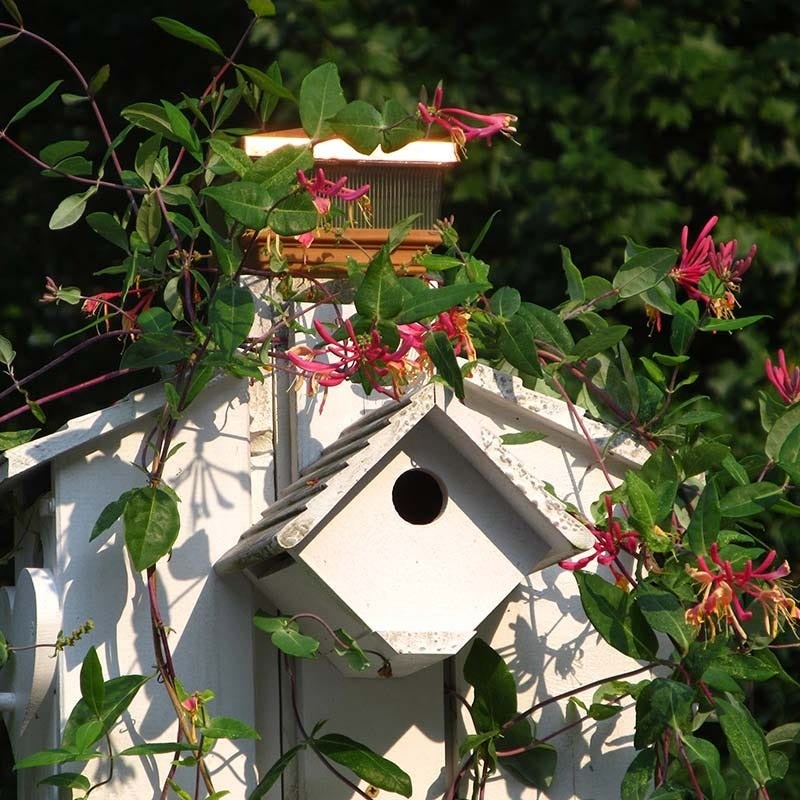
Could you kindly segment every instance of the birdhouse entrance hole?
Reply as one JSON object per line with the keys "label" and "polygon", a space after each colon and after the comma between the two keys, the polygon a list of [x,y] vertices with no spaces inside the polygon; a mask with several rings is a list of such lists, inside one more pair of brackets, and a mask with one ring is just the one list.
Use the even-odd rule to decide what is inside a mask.
{"label": "birdhouse entrance hole", "polygon": [[418,468],[413,468],[402,473],[395,481],[392,492],[392,501],[395,509],[400,517],[407,522],[416,525],[425,525],[431,523],[439,517],[446,506],[447,498],[445,489],[439,478],[429,471]]}

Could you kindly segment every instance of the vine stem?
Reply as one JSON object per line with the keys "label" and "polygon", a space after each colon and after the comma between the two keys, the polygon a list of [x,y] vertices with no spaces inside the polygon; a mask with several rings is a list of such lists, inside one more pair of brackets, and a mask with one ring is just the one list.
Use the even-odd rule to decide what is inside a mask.
{"label": "vine stem", "polygon": [[290,679],[292,708],[296,723],[302,735],[321,762],[330,772],[353,791],[366,800],[372,800],[368,794],[362,790],[353,782],[335,768],[319,749],[313,739],[306,730],[301,718],[297,697],[297,682],[295,672],[291,665],[290,658],[286,655],[284,658],[284,665],[287,673]]}
{"label": "vine stem", "polygon": [[705,796],[699,784],[697,777],[685,750],[682,740],[678,731],[674,730],[675,741],[682,760],[689,776],[693,787],[697,795],[698,800],[705,800]]}
{"label": "vine stem", "polygon": [[[82,72],[67,54],[51,41],[22,27],[14,26],[7,23],[0,23],[0,29],[12,30],[25,35],[56,54],[73,73],[86,94],[106,144],[109,149],[112,161],[120,178],[124,182],[122,166],[115,150],[112,146],[112,138],[109,131],[102,113],[94,97],[89,92],[89,84]],[[135,212],[138,208],[133,192],[127,186],[125,190]]]}
{"label": "vine stem", "polygon": [[[51,402],[87,389],[113,379],[138,371],[140,368],[126,368],[124,369],[116,370],[48,395],[36,400],[37,405],[44,405]],[[0,424],[5,422],[29,411],[30,407],[26,404],[15,409],[7,414],[0,416]]]}
{"label": "vine stem", "polygon": [[605,677],[546,699],[534,705],[528,709],[517,714],[510,720],[502,726],[503,731],[510,728],[523,719],[550,704],[561,701],[581,692],[601,685],[608,682],[622,680],[636,675],[649,670],[664,662],[652,661],[645,665],[629,671],[611,676]]}

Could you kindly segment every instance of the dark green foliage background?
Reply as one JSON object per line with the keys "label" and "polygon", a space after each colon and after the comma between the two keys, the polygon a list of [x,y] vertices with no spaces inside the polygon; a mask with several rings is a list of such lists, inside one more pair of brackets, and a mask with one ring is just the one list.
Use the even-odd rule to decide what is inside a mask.
{"label": "dark green foliage background", "polygon": [[[704,388],[732,412],[725,429],[735,447],[757,426],[755,391],[764,385],[763,358],[781,344],[792,363],[800,358],[797,303],[800,169],[800,4],[792,0],[672,0],[668,3],[603,0],[532,0],[528,2],[325,0],[276,0],[278,18],[260,23],[242,60],[264,68],[277,58],[291,87],[311,68],[328,59],[338,63],[348,97],[379,102],[392,95],[413,107],[420,87],[444,80],[446,103],[489,112],[505,111],[519,115],[519,148],[500,140],[490,148],[478,142],[452,176],[444,213],[455,213],[457,227],[469,239],[495,209],[500,211],[479,254],[495,266],[494,282],[516,285],[527,299],[546,306],[561,301],[564,287],[558,245],[565,244],[584,273],[607,270],[622,261],[622,233],[653,246],[677,246],[682,224],[696,233],[712,213],[720,214],[719,238],[738,237],[743,251],[755,240],[760,252],[740,295],[744,314],[770,313],[774,318],[756,332],[704,337],[699,343]],[[112,77],[99,99],[116,133],[121,107],[135,101],[179,100],[181,91],[199,95],[212,73],[214,55],[171,40],[149,20],[158,14],[178,18],[232,47],[249,16],[243,2],[201,3],[173,0],[127,3],[91,0],[76,4],[18,0],[28,28],[51,38],[90,75],[109,62]],[[20,374],[52,357],[54,340],[82,322],[75,310],[36,305],[46,274],[91,293],[109,287],[91,273],[111,263],[115,252],[84,224],[52,234],[46,228],[51,211],[71,189],[63,180],[47,180],[8,147],[0,144],[0,330],[18,349]],[[64,92],[78,89],[55,57],[28,41],[0,50],[0,125],[55,78],[65,77]],[[87,107],[62,108],[56,96],[11,131],[32,152],[62,138],[97,138]],[[34,397],[95,374],[100,363],[117,366],[118,350],[111,342],[103,355],[92,350],[67,372],[33,386]],[[52,425],[118,396],[131,386],[117,384],[51,411]],[[629,311],[641,342],[648,332],[638,307]],[[794,526],[785,525],[771,534],[790,545]],[[296,125],[296,119],[278,115],[274,126]],[[108,198],[93,201],[90,210],[112,207]],[[664,350],[656,334],[647,347]]]}

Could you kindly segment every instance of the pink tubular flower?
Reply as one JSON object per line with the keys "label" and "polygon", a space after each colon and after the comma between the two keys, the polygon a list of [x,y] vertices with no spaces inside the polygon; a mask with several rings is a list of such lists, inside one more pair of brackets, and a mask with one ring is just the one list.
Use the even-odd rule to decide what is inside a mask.
{"label": "pink tubular flower", "polygon": [[474,139],[485,139],[490,146],[492,138],[498,133],[512,139],[517,130],[514,126],[518,120],[517,116],[503,112],[488,114],[481,114],[455,107],[442,107],[443,90],[439,85],[434,94],[433,104],[429,106],[420,102],[417,107],[421,120],[428,125],[437,124],[446,130],[461,151],[465,144]]}
{"label": "pink tubular flower", "polygon": [[683,226],[681,238],[681,257],[679,262],[670,273],[670,277],[685,290],[691,299],[707,301],[708,299],[697,287],[700,280],[711,267],[711,255],[714,251],[714,243],[710,233],[718,221],[718,216],[712,216],[701,231],[691,248],[688,248],[688,226]]}
{"label": "pink tubular flower", "polygon": [[[155,295],[153,289],[138,289],[134,288],[124,292],[101,292],[85,298],[81,308],[85,314],[106,317],[106,329],[110,329],[108,317],[116,313],[120,313],[122,318],[122,330],[130,330],[135,327],[138,316],[152,305]],[[123,309],[121,305],[129,295],[138,299],[133,307],[127,310]]]}
{"label": "pink tubular flower", "polygon": [[777,356],[778,366],[774,366],[769,358],[766,360],[765,367],[766,376],[776,389],[785,403],[790,405],[800,400],[800,367],[794,365],[790,368],[787,364],[784,351],[779,348]]}
{"label": "pink tubular flower", "polygon": [[605,501],[607,517],[605,530],[590,526],[590,530],[595,537],[594,552],[575,561],[563,561],[558,563],[562,568],[573,571],[582,569],[595,559],[601,564],[609,566],[618,585],[627,585],[628,580],[615,565],[619,556],[623,551],[633,555],[639,546],[639,533],[634,530],[623,530],[619,518],[613,517],[613,508],[610,496],[606,494]]}
{"label": "pink tubular flower", "polygon": [[735,239],[730,242],[720,244],[716,251],[712,249],[709,258],[712,270],[725,285],[727,290],[731,292],[736,292],[740,290],[742,277],[751,265],[757,251],[757,246],[753,243],[746,257],[736,259],[736,255],[738,243]]}
{"label": "pink tubular flower", "polygon": [[343,177],[335,181],[327,179],[322,168],[318,168],[314,179],[309,179],[302,170],[297,172],[298,182],[308,191],[319,214],[324,215],[330,211],[332,199],[336,198],[346,201],[353,201],[364,197],[370,191],[370,184],[365,184],[357,189],[346,189],[347,177]]}
{"label": "pink tubular flower", "polygon": [[755,568],[749,559],[744,568],[736,572],[729,561],[720,559],[718,546],[716,542],[709,547],[710,566],[702,555],[697,557],[698,569],[687,565],[686,570],[690,577],[701,584],[699,602],[685,613],[686,622],[698,628],[707,622],[712,640],[718,628],[723,625],[732,627],[741,640],[745,640],[747,636],[741,623],[752,619],[753,613],[743,607],[740,595],[750,596],[756,600],[762,608],[766,632],[773,637],[779,632],[781,619],[792,625],[800,616],[800,612],[794,599],[785,592],[783,579],[789,575],[790,571],[787,561],[775,569],[770,569],[776,557],[776,550],[769,551],[760,564]]}
{"label": "pink tubular flower", "polygon": [[453,346],[454,354],[472,360],[476,359],[476,351],[468,330],[469,313],[463,309],[457,307],[444,312],[440,313],[432,323],[426,324],[419,322],[398,325],[398,332],[403,342],[407,344],[419,354],[416,363],[421,371],[433,373],[433,367],[425,349],[425,339],[431,332],[444,331]]}
{"label": "pink tubular flower", "polygon": [[325,346],[321,348],[312,348],[305,345],[299,345],[287,351],[287,358],[307,381],[309,391],[313,392],[318,385],[326,389],[339,384],[360,372],[373,389],[398,400],[403,387],[419,370],[419,364],[406,356],[413,345],[409,341],[401,339],[400,346],[393,350],[383,343],[379,332],[374,329],[369,333],[357,335],[350,320],[343,322],[348,338],[341,340],[335,339],[323,324],[315,320],[314,325]]}

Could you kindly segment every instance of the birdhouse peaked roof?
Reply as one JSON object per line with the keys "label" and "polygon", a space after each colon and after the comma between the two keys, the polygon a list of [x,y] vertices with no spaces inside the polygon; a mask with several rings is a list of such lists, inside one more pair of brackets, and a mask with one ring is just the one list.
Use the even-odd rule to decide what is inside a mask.
{"label": "birdhouse peaked roof", "polygon": [[436,396],[445,394],[440,387],[429,385],[398,403],[390,403],[367,415],[341,432],[337,440],[322,452],[319,458],[303,470],[298,480],[284,490],[282,497],[265,512],[263,518],[244,533],[240,542],[216,563],[215,568],[220,574],[248,571],[257,580],[291,563],[290,552],[299,549],[317,534],[340,505],[352,499],[360,487],[409,433],[421,426],[426,426],[425,437],[439,436],[443,445],[452,449],[453,455],[466,461],[547,546],[545,558],[521,567],[523,574],[535,571],[591,546],[594,540],[589,531],[568,513],[564,505],[548,491],[544,482],[538,478],[485,426],[462,426],[445,411]]}

